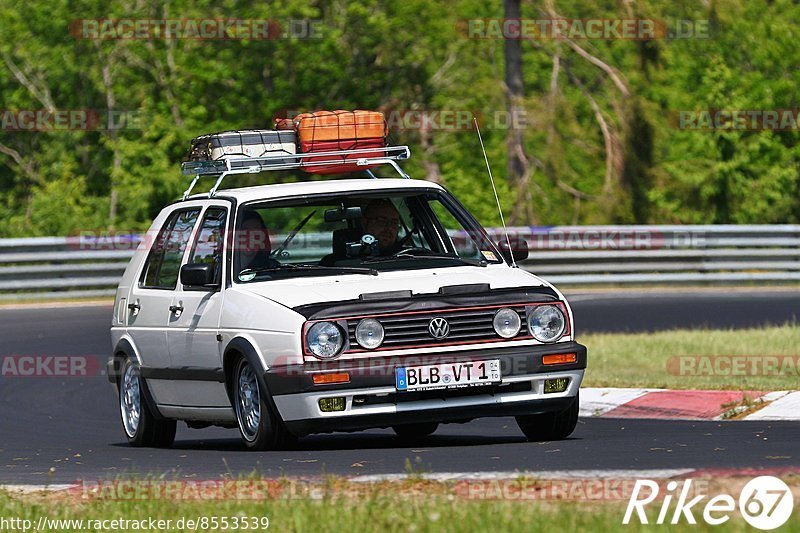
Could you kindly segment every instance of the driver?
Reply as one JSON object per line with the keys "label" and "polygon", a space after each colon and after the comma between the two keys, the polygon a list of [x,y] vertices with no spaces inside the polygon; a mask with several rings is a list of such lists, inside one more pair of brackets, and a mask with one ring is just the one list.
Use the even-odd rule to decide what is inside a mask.
{"label": "driver", "polygon": [[363,210],[362,223],[365,234],[370,234],[377,238],[379,249],[381,255],[390,255],[398,250],[399,245],[397,239],[401,223],[400,215],[397,209],[391,201],[387,199],[377,199],[369,202]]}
{"label": "driver", "polygon": [[260,215],[256,211],[251,210],[244,212],[236,244],[239,255],[239,270],[278,267],[278,262],[270,258],[271,246],[269,233]]}

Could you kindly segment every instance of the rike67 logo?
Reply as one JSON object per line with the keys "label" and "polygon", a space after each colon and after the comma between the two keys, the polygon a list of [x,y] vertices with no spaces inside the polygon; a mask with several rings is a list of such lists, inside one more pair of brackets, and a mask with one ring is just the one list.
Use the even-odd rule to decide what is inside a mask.
{"label": "rike67 logo", "polygon": [[[772,476],[760,476],[749,481],[743,488],[739,495],[738,501],[728,494],[717,495],[700,504],[709,496],[701,494],[689,499],[692,492],[692,480],[688,479],[680,486],[677,481],[672,481],[667,484],[665,493],[655,524],[679,524],[684,518],[688,524],[696,524],[697,520],[694,513],[702,513],[702,519],[708,524],[714,526],[726,523],[737,509],[746,522],[752,527],[762,530],[773,530],[786,523],[793,511],[793,495],[788,485],[780,479]],[[650,480],[636,480],[622,523],[628,525],[635,514],[641,524],[649,524],[645,508],[659,497],[659,484]],[[674,509],[671,509],[673,499],[678,496]]]}

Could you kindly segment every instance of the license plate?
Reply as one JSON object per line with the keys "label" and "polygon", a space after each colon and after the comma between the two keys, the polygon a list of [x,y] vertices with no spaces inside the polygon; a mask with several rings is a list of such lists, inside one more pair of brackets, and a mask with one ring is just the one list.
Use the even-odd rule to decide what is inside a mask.
{"label": "license plate", "polygon": [[398,391],[423,390],[477,386],[501,382],[500,360],[479,361],[451,363],[432,365],[396,368],[396,387]]}

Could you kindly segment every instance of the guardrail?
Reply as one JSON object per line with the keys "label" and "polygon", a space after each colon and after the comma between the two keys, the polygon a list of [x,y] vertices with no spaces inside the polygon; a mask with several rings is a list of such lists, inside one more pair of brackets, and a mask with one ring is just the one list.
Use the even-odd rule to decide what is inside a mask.
{"label": "guardrail", "polygon": [[[691,283],[762,284],[800,282],[800,225],[674,225],[670,226],[588,226],[512,227],[507,230],[512,244],[522,238],[528,243],[531,256],[519,266],[561,286],[578,285]],[[63,297],[103,297],[111,295],[141,237],[133,235],[112,238],[50,237],[14,239],[0,239],[0,300]],[[506,239],[501,229],[493,228],[488,231],[495,240]]]}

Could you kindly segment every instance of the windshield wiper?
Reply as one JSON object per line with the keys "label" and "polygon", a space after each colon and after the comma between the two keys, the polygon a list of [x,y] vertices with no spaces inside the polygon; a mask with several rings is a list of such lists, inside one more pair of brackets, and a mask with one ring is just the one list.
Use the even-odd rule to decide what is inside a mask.
{"label": "windshield wiper", "polygon": [[369,263],[374,263],[388,261],[404,261],[422,259],[446,259],[458,261],[471,266],[476,266],[485,267],[489,264],[485,261],[459,257],[450,255],[433,254],[425,253],[417,253],[402,251],[402,253],[385,256],[380,256],[366,259],[361,261],[362,264]]}
{"label": "windshield wiper", "polygon": [[297,271],[312,271],[316,270],[323,271],[335,271],[344,273],[363,274],[376,276],[380,273],[376,269],[370,268],[339,266],[328,266],[308,264],[287,264],[273,267],[263,267],[252,269],[245,269],[239,273],[240,280],[243,275],[254,274],[269,272],[292,270]]}

